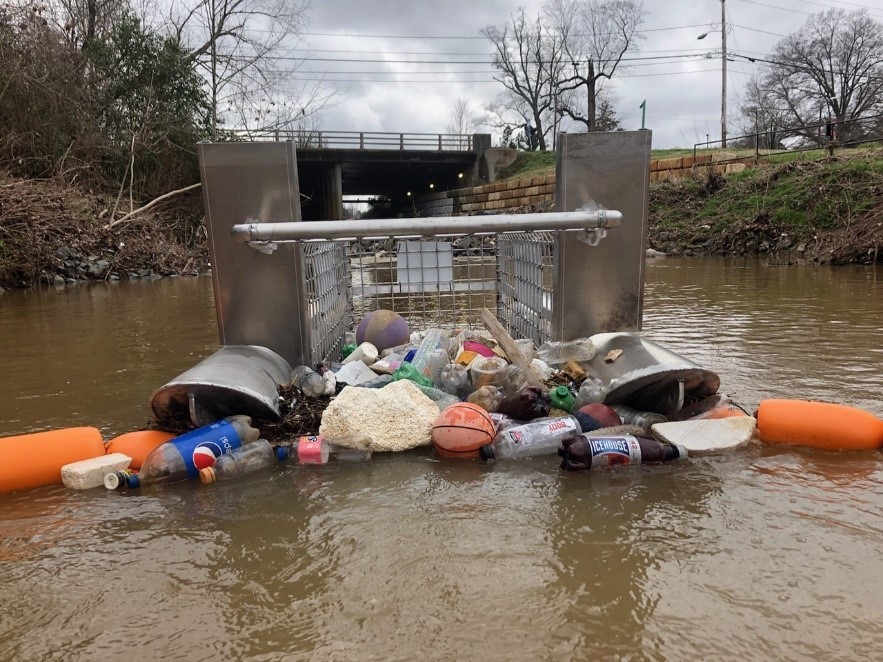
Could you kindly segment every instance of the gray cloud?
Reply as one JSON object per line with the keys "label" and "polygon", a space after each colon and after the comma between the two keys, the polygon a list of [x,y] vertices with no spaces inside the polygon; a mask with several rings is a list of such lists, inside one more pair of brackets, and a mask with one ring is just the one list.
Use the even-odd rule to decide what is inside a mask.
{"label": "gray cloud", "polygon": [[[435,39],[431,37],[476,37],[485,25],[502,25],[521,4],[534,14],[541,8],[540,0],[520,3],[500,0],[448,0],[441,2],[394,0],[362,0],[314,3],[307,35],[303,35],[299,56],[360,60],[371,59],[385,62],[302,62],[300,75],[315,75],[346,92],[346,100],[325,112],[322,123],[327,130],[442,132],[458,97],[469,98],[476,107],[493,99],[503,86],[493,82],[490,64],[400,64],[389,60],[426,60],[463,61],[490,60],[490,48],[483,39]],[[717,0],[644,0],[648,12],[639,56],[664,56],[687,52],[697,56],[688,60],[633,62],[611,86],[618,99],[617,110],[625,129],[639,129],[641,120],[640,102],[647,100],[647,126],[654,131],[654,147],[686,147],[707,137],[719,138],[721,101],[720,4]],[[825,10],[820,4],[796,0],[759,1],[727,0],[728,46],[731,53],[764,57],[783,36],[798,30],[810,13]],[[751,75],[760,71],[759,65],[737,57],[728,64],[728,134],[738,134],[740,92]],[[865,0],[875,17],[883,20],[883,7]],[[827,5],[853,9],[856,3],[830,0]],[[343,35],[395,35],[407,38],[320,35],[316,32]],[[710,35],[700,42],[696,37],[707,30]],[[364,52],[324,52],[331,50]]]}

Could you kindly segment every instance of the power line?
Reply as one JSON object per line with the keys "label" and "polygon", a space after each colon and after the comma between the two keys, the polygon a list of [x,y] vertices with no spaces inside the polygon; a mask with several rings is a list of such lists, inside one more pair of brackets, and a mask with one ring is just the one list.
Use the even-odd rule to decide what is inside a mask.
{"label": "power line", "polygon": [[[380,64],[431,64],[454,65],[492,65],[494,60],[402,60],[362,58],[321,58],[290,56],[276,56],[264,55],[263,59],[271,59],[310,62],[330,62]],[[702,53],[690,54],[686,53],[679,55],[666,55],[628,58],[623,56],[619,61],[624,62],[673,59],[688,57],[703,57]],[[528,62],[528,64],[536,64],[536,62]],[[609,63],[614,60],[604,60]]]}
{"label": "power line", "polygon": [[[357,33],[335,33],[313,32],[301,32],[300,36],[344,37],[354,38],[373,38],[396,39],[415,39],[424,40],[428,39],[441,40],[487,40],[486,36],[442,36],[420,35],[384,35]],[[707,23],[656,28],[650,28],[642,30],[636,30],[637,33],[643,33],[676,30],[707,26]],[[576,36],[590,36],[588,35],[573,35]]]}
{"label": "power line", "polygon": [[771,8],[794,13],[802,14],[807,16],[812,15],[812,13],[794,9],[773,5],[755,0],[739,0],[748,4],[749,4]]}
{"label": "power line", "polygon": [[[851,6],[861,9],[869,10],[869,13],[875,14],[875,12],[879,12],[879,7],[873,7],[866,5],[843,1],[844,0],[830,0],[839,4]],[[833,5],[816,2],[812,0],[796,0],[799,2],[803,2],[803,3],[831,9],[842,9],[842,7],[838,7]]]}

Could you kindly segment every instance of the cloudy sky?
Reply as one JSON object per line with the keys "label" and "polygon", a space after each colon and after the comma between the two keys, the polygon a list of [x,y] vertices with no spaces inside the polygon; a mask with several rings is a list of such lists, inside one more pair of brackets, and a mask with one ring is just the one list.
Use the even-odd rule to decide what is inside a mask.
{"label": "cloudy sky", "polygon": [[[307,29],[291,55],[303,59],[297,65],[302,78],[318,77],[342,92],[339,103],[322,114],[322,128],[329,130],[442,133],[458,97],[469,99],[475,108],[493,99],[503,87],[493,79],[489,44],[478,32],[487,25],[503,25],[520,5],[536,16],[543,0],[314,0]],[[653,130],[653,146],[660,148],[686,146],[720,136],[721,80],[721,0],[644,0],[647,16],[642,28],[641,51],[630,56],[648,58],[631,62],[629,68],[616,75],[617,111],[624,129],[640,129],[642,100],[647,101],[647,127]],[[846,9],[867,8],[873,17],[883,22],[883,0],[726,0],[729,52],[764,57],[783,36],[798,30],[810,14],[834,7]],[[740,95],[746,81],[761,66],[738,57],[728,63],[728,134],[738,136]],[[715,29],[701,42],[697,35]]]}

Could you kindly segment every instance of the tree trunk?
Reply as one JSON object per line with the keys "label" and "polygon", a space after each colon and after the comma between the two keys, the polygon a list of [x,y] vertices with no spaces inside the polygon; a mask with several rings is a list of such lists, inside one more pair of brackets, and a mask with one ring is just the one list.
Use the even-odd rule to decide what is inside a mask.
{"label": "tree trunk", "polygon": [[595,131],[597,126],[597,101],[596,84],[597,80],[594,69],[594,62],[590,59],[588,62],[587,91],[587,132]]}

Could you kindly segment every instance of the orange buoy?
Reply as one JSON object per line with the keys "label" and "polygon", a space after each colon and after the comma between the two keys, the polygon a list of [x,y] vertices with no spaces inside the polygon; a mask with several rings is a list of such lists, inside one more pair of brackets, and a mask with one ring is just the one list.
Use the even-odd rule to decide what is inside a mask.
{"label": "orange buoy", "polygon": [[8,437],[0,438],[0,493],[3,493],[61,483],[61,467],[67,464],[104,455],[105,449],[101,431],[94,427],[79,427]]}
{"label": "orange buoy", "polygon": [[121,453],[132,458],[130,468],[139,470],[147,455],[158,446],[176,437],[173,433],[156,430],[143,430],[123,434],[114,438],[108,443],[106,453]]}
{"label": "orange buoy", "polygon": [[883,420],[866,411],[848,406],[830,403],[799,400],[769,399],[761,402],[756,414],[758,435],[763,442],[771,443],[803,445],[828,450],[869,450],[883,447]]}

